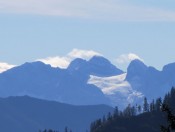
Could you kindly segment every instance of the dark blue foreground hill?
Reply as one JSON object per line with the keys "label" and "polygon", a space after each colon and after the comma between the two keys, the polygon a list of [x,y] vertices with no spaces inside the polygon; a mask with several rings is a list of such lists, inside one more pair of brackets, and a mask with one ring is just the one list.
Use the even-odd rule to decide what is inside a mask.
{"label": "dark blue foreground hill", "polygon": [[68,128],[71,128],[73,132],[85,132],[87,128],[88,130],[89,128],[89,124],[94,120],[101,117],[109,112],[113,111],[113,108],[109,107],[105,105],[101,105],[81,106],[75,106],[56,102],[52,101],[47,101],[33,98],[26,96],[22,96],[24,97],[18,97],[0,98],[0,128],[2,132],[38,132],[39,129],[45,129],[45,128],[49,129],[49,128],[62,131],[64,130],[65,126],[68,126]]}

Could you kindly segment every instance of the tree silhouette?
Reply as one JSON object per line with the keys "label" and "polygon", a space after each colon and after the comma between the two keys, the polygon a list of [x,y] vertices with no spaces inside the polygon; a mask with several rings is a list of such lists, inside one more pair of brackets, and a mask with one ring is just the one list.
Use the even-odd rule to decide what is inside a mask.
{"label": "tree silhouette", "polygon": [[145,112],[149,112],[149,105],[147,101],[147,100],[146,96],[144,99],[143,110]]}
{"label": "tree silhouette", "polygon": [[162,106],[162,111],[166,112],[167,114],[167,116],[168,126],[161,126],[161,131],[164,132],[172,132],[174,130],[175,132],[175,117],[172,113],[168,105],[164,104]]}
{"label": "tree silhouette", "polygon": [[65,130],[64,132],[68,132],[68,127],[66,125]]}

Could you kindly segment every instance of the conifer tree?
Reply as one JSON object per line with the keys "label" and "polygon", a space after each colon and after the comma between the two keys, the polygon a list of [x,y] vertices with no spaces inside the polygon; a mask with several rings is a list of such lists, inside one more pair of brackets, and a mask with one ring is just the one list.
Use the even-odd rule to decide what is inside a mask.
{"label": "conifer tree", "polygon": [[147,100],[146,96],[144,99],[143,110],[145,112],[149,112],[149,105],[147,101]]}
{"label": "conifer tree", "polygon": [[168,105],[164,104],[162,106],[162,111],[166,112],[167,114],[167,116],[168,126],[163,126],[162,124],[161,129],[161,131],[164,132],[170,132],[175,130],[175,115],[173,115],[171,110],[170,109]]}
{"label": "conifer tree", "polygon": [[63,132],[68,132],[68,127],[65,127],[65,131]]}
{"label": "conifer tree", "polygon": [[137,108],[138,108],[138,112],[140,115],[141,111],[141,106],[139,104]]}
{"label": "conifer tree", "polygon": [[162,103],[162,99],[160,98],[159,97],[156,101],[155,105],[155,109],[156,111],[160,111],[160,107]]}
{"label": "conifer tree", "polygon": [[119,115],[119,110],[117,106],[116,105],[114,112],[114,117],[120,116]]}
{"label": "conifer tree", "polygon": [[105,123],[106,121],[106,116],[104,115],[102,119],[102,122]]}
{"label": "conifer tree", "polygon": [[112,120],[112,116],[110,112],[109,111],[107,119],[108,121]]}

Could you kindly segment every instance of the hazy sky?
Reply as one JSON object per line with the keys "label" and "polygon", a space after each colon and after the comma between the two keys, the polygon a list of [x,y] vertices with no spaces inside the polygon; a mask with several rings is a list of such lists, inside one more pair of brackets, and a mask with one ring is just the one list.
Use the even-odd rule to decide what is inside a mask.
{"label": "hazy sky", "polygon": [[161,0],[157,1],[149,0],[88,0],[13,0],[0,0],[0,62],[5,62],[9,64],[0,63],[0,70],[3,66],[4,69],[10,65],[7,64],[19,65],[27,61],[44,60],[58,64],[54,61],[60,61],[61,65],[67,65],[72,58],[77,57],[81,57],[87,59],[93,55],[100,54],[109,59],[121,69],[126,69],[126,65],[134,58],[141,58],[147,65],[151,65],[159,69],[164,65],[168,63],[175,62],[175,7],[174,9],[175,1],[173,0]]}

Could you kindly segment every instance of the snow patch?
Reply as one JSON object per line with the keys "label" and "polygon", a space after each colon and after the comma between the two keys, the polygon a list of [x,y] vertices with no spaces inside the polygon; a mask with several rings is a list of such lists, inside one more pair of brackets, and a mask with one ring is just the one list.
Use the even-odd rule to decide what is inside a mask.
{"label": "snow patch", "polygon": [[90,78],[88,82],[89,84],[93,84],[100,88],[103,92],[103,93],[108,95],[115,94],[117,92],[128,93],[130,89],[132,89],[130,85],[127,81],[124,80],[126,76],[126,73],[116,76],[106,77],[99,77],[91,75],[90,74]]}
{"label": "snow patch", "polygon": [[133,104],[138,102],[142,99],[144,95],[140,92],[133,89],[128,81],[125,80],[127,74],[125,73],[120,75],[108,77],[99,77],[91,75],[90,74],[90,79],[88,80],[88,84],[92,84],[96,86],[100,89],[101,89],[104,94],[111,100],[113,106],[119,105],[118,106],[122,108],[123,108],[129,104]]}

